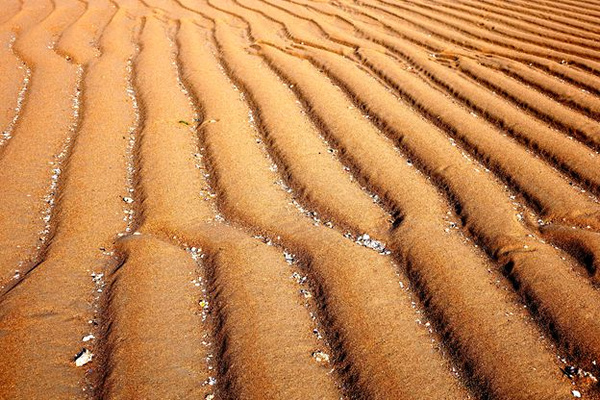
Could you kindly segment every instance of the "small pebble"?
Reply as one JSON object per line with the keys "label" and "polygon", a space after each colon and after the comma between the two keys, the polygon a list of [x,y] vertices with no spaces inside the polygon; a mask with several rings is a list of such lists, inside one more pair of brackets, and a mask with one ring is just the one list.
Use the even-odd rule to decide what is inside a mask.
{"label": "small pebble", "polygon": [[313,359],[314,357],[316,361],[322,363],[328,363],[330,359],[329,355],[328,354],[323,352],[319,350],[312,353]]}
{"label": "small pebble", "polygon": [[74,361],[76,366],[79,367],[83,366],[92,361],[93,355],[91,351],[85,348],[83,348],[76,356]]}
{"label": "small pebble", "polygon": [[82,338],[82,341],[85,342],[95,339],[95,336],[92,334],[90,334]]}
{"label": "small pebble", "polygon": [[284,257],[286,262],[291,265],[294,261],[294,256],[291,254],[287,252],[284,252]]}

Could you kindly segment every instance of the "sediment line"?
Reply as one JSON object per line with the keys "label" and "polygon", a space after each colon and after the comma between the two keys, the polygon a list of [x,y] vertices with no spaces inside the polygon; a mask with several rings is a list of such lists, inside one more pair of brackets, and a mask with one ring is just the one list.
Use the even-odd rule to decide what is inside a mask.
{"label": "sediment line", "polygon": [[[295,291],[272,285],[273,279],[263,278],[275,272],[288,274],[278,264],[285,264],[279,252],[271,250],[265,253],[265,245],[228,227],[213,223],[212,207],[196,193],[187,190],[189,180],[170,180],[177,175],[194,176],[195,188],[202,188],[202,178],[196,167],[198,159],[186,156],[188,151],[179,151],[178,167],[152,150],[157,144],[162,151],[174,145],[186,146],[193,151],[193,129],[186,128],[186,124],[174,121],[169,130],[188,134],[171,138],[167,146],[152,128],[154,122],[160,120],[161,112],[167,117],[170,112],[158,106],[169,104],[149,92],[150,81],[140,80],[139,71],[148,71],[149,59],[137,61],[138,81],[145,111],[145,122],[140,154],[142,158],[141,181],[145,195],[143,205],[145,221],[140,228],[142,239],[149,231],[172,239],[173,235],[189,245],[198,243],[206,257],[208,297],[200,300],[200,307],[212,310],[217,326],[212,330],[216,348],[221,350],[215,355],[220,374],[206,377],[205,386],[196,389],[208,396],[237,397],[236,393],[245,393],[244,398],[258,398],[262,395],[288,393],[294,396],[304,393],[310,394],[311,387],[320,386],[323,393],[327,393],[326,376],[318,373],[320,367],[310,359],[312,336],[309,329],[289,332],[289,328],[308,323],[308,315],[299,307],[292,307],[285,313],[278,313],[278,319],[274,319],[261,311],[262,304],[255,301],[261,298],[269,307],[279,302],[285,310],[289,307],[287,302],[281,303],[282,289],[286,298],[295,297]],[[149,57],[162,46],[167,49],[166,37],[161,40],[160,23],[150,18],[151,29],[143,44],[142,53]],[[296,360],[294,371],[279,367],[275,369],[255,362],[263,357],[266,350],[276,360],[284,361],[286,356]],[[170,95],[170,104],[180,111],[190,107],[189,98],[184,93],[166,90],[162,92]],[[307,375],[301,379],[310,385],[288,385],[300,365]],[[116,371],[126,365],[126,360],[120,359],[107,384],[113,389],[120,376]],[[253,316],[252,321],[259,321],[271,328],[257,332],[248,323],[248,314]],[[143,374],[134,374],[143,390],[151,390]],[[182,208],[172,209],[164,199],[173,195]],[[275,336],[274,323],[281,327],[288,322],[287,331]],[[280,348],[283,352],[273,347],[273,340],[289,343],[289,347]],[[187,223],[190,215],[206,215],[205,220],[200,219],[195,223]],[[240,284],[248,286],[255,294],[249,298],[241,288]],[[185,380],[177,390],[192,389]],[[177,87],[175,68],[172,81],[169,87]],[[128,323],[120,329],[136,329]],[[176,393],[165,386],[163,393]],[[172,64],[163,63],[163,68],[173,68]],[[157,364],[165,365],[162,359],[156,359]],[[182,115],[182,121],[188,121],[189,117]],[[199,372],[200,365],[193,368]],[[216,383],[216,392],[211,390]],[[241,371],[236,365],[244,366]]]}
{"label": "sediment line", "polygon": [[543,36],[549,36],[560,37],[567,41],[591,48],[597,48],[597,44],[593,38],[599,39],[600,37],[590,32],[586,34],[575,29],[571,29],[563,25],[554,23],[545,19],[534,17],[527,17],[524,13],[516,14],[507,9],[495,6],[484,1],[477,3],[467,0],[462,0],[450,3],[441,1],[442,7],[465,11],[471,14],[489,18],[490,20],[497,21],[520,30]]}
{"label": "sediment line", "polygon": [[[360,396],[365,387],[376,396],[382,396],[384,392],[379,385],[385,386],[395,393],[406,390],[399,387],[391,386],[389,380],[379,381],[379,373],[373,368],[374,358],[381,360],[379,353],[370,352],[368,364],[350,362],[366,350],[363,340],[368,336],[379,335],[391,328],[388,324],[407,324],[403,329],[415,329],[410,316],[410,305],[405,312],[396,304],[406,304],[405,300],[397,300],[385,307],[385,313],[391,313],[397,316],[382,320],[376,313],[361,310],[371,308],[373,299],[363,298],[358,305],[356,297],[351,297],[338,286],[340,274],[348,277],[344,280],[353,284],[358,277],[362,285],[372,286],[371,281],[364,281],[366,271],[362,260],[368,260],[371,265],[382,265],[383,269],[377,275],[391,273],[390,278],[377,278],[379,291],[384,290],[395,298],[400,295],[393,271],[381,256],[372,256],[370,251],[342,243],[348,243],[328,229],[320,229],[304,219],[298,217],[296,211],[290,209],[284,192],[277,188],[268,174],[269,167],[249,133],[245,136],[238,134],[247,131],[249,127],[244,128],[247,113],[243,107],[233,114],[232,105],[236,96],[232,87],[232,102],[218,97],[225,95],[228,84],[223,82],[220,90],[201,90],[198,99],[204,103],[205,116],[218,122],[206,125],[204,134],[207,145],[207,152],[212,162],[218,185],[229,189],[224,195],[224,213],[263,229],[272,237],[280,236],[282,243],[302,259],[307,259],[311,277],[321,288],[321,293],[332,299],[341,299],[327,305],[327,309],[322,310],[331,332],[335,332],[343,346],[345,358],[337,361],[346,365],[348,390],[355,396]],[[361,334],[349,326],[363,326],[355,313],[367,312],[372,325],[367,333],[361,328]],[[352,256],[354,268],[343,272],[338,267],[349,261],[348,256]],[[374,387],[363,376],[364,367],[371,371],[368,375],[379,383]],[[218,123],[220,114],[227,110],[228,127]],[[410,346],[396,345],[395,349],[414,352],[414,343]],[[394,375],[405,368],[397,364],[389,364]],[[412,369],[412,374],[430,364],[420,357],[414,356],[426,363]],[[243,182],[247,190],[242,192],[235,188],[239,187],[237,182]],[[219,74],[218,69],[214,69],[216,75],[207,81],[214,82]],[[388,339],[394,342],[405,339],[394,336]],[[359,293],[370,293],[364,286]],[[352,323],[348,326],[346,316],[352,318]],[[434,390],[432,386],[415,390]],[[247,196],[247,192],[265,195]],[[236,142],[236,146],[226,145],[232,141]],[[240,152],[245,156],[241,157],[236,156]],[[276,225],[271,221],[280,221]],[[342,331],[333,328],[342,327]],[[230,165],[227,169],[222,165]],[[338,313],[343,312],[344,318]]]}
{"label": "sediment line", "polygon": [[235,399],[462,399],[597,398],[600,354],[600,168],[599,153],[600,0],[400,0],[201,0],[5,0],[0,13],[0,305],[0,397],[20,399],[170,398]]}
{"label": "sediment line", "polygon": [[[0,157],[2,147],[10,140],[15,127],[19,119],[31,77],[31,69],[13,52],[13,45],[17,35],[13,35],[7,45],[8,51],[3,48],[3,55],[2,60],[6,63],[14,62],[10,66],[4,65],[0,68],[7,73],[2,74],[0,86],[2,95],[2,102],[5,108],[1,116],[0,126],[2,130],[0,138]],[[14,76],[15,73],[21,76]],[[19,81],[21,84],[19,88]]]}
{"label": "sediment line", "polygon": [[[76,138],[71,139],[67,161],[61,166],[61,195],[56,202],[56,220],[53,224],[53,239],[44,254],[43,260],[3,297],[1,303],[3,339],[0,343],[4,353],[9,355],[2,366],[0,375],[11,398],[31,398],[42,392],[51,398],[68,399],[79,397],[93,389],[88,382],[92,371],[88,364],[93,358],[96,348],[94,344],[98,314],[98,295],[103,289],[104,268],[115,261],[112,257],[111,244],[123,224],[121,209],[122,200],[117,197],[124,183],[125,168],[115,168],[124,154],[125,146],[120,149],[118,140],[107,143],[98,135],[101,121],[114,123],[107,131],[119,137],[121,127],[124,131],[128,129],[126,118],[117,116],[124,111],[120,104],[127,104],[126,81],[126,55],[121,64],[119,56],[129,48],[121,42],[127,42],[127,29],[116,23],[107,30],[104,55],[86,64],[79,93],[81,104],[88,104],[102,98],[114,100],[97,107],[78,107],[80,111]],[[97,154],[98,149],[104,149],[103,155],[111,165],[89,163]],[[114,75],[120,66],[124,76],[123,86],[119,86],[119,78]],[[52,337],[40,342],[39,338],[44,336],[52,331]],[[123,103],[119,103],[119,92],[124,98]],[[39,378],[33,382],[29,379],[32,375]],[[96,188],[103,188],[98,194]],[[114,47],[109,42],[118,43]]]}
{"label": "sediment line", "polygon": [[[595,346],[593,336],[575,338],[571,333],[574,326],[581,328],[580,334],[588,329],[598,329],[592,321],[584,322],[586,311],[570,322],[565,321],[569,314],[559,310],[566,298],[574,299],[572,290],[585,290],[591,297],[596,296],[593,290],[570,272],[570,268],[563,263],[558,256],[521,227],[518,221],[522,220],[502,193],[502,189],[496,187],[479,171],[463,166],[465,157],[451,148],[455,145],[436,134],[420,120],[410,116],[412,111],[400,113],[399,103],[393,109],[388,105],[398,101],[390,98],[387,104],[385,99],[391,96],[384,88],[379,89],[366,78],[359,78],[361,74],[357,68],[340,69],[332,55],[321,53],[313,61],[325,69],[355,97],[359,105],[373,115],[373,121],[381,121],[383,131],[390,133],[406,152],[420,164],[425,166],[425,172],[441,182],[459,202],[465,225],[503,265],[508,259],[517,264],[539,265],[529,277],[521,273],[514,276],[521,283],[517,288],[520,293],[535,293],[527,297],[529,301],[540,302],[549,313],[543,317],[562,321],[563,327],[553,327],[563,335],[562,343],[568,347],[574,345],[580,349],[571,354],[582,355],[585,364],[590,365]],[[552,274],[560,272],[561,281],[544,281],[535,274]],[[478,182],[475,190],[471,178]],[[550,267],[540,269],[541,262]],[[553,286],[552,290],[545,291],[545,286]],[[547,325],[548,319],[542,319],[542,325]],[[504,271],[511,275],[515,270]],[[580,309],[594,306],[588,304]],[[525,266],[518,271],[527,271]],[[587,323],[593,324],[586,328]],[[531,282],[524,284],[530,278]]]}
{"label": "sediment line", "polygon": [[77,99],[80,94],[77,90],[81,77],[80,67],[67,61],[52,50],[56,39],[53,35],[53,29],[65,28],[82,13],[78,6],[72,9],[62,7],[53,13],[42,23],[17,40],[15,44],[15,49],[32,70],[29,92],[29,100],[24,104],[19,123],[15,128],[13,138],[3,150],[0,160],[0,179],[3,183],[0,195],[4,200],[0,212],[3,225],[0,235],[2,262],[0,273],[4,280],[13,275],[15,269],[19,269],[34,260],[46,239],[46,229],[49,222],[49,208],[53,207],[53,199],[56,194],[61,167],[53,164],[65,158],[74,136],[77,123]]}
{"label": "sediment line", "polygon": [[411,30],[400,24],[394,24],[392,29],[396,34],[400,34],[402,39],[407,40],[417,45],[426,44],[433,50],[441,53],[450,44],[459,48],[463,47],[471,51],[480,51],[484,49],[486,54],[490,54],[515,60],[543,70],[549,73],[596,94],[600,93],[600,87],[596,84],[592,75],[583,71],[569,67],[569,63],[561,58],[557,59],[558,62],[550,61],[546,57],[522,52],[507,47],[503,47],[466,36],[462,36],[458,33],[451,35],[434,25],[426,22],[420,22],[418,17],[408,19],[402,15],[392,11],[383,6],[375,6],[361,1],[359,5],[373,9],[383,14],[393,16],[393,18],[416,26],[418,30]]}
{"label": "sediment line", "polygon": [[[484,337],[485,333],[466,326],[466,321],[450,316],[453,312],[448,304],[457,302],[456,297],[469,300],[468,304],[457,304],[457,310],[468,308],[475,314],[480,301],[482,313],[475,319],[482,322],[494,307],[503,310],[510,309],[509,302],[486,284],[479,288],[462,281],[462,277],[481,275],[477,282],[485,282],[489,277],[485,263],[467,249],[456,236],[444,231],[446,212],[433,188],[426,189],[427,183],[416,176],[408,164],[394,153],[385,152],[386,143],[367,144],[377,140],[372,127],[357,115],[351,118],[353,108],[346,105],[343,97],[335,96],[330,92],[331,82],[320,82],[316,73],[310,73],[306,66],[283,57],[266,46],[262,51],[271,61],[272,65],[290,79],[311,105],[314,112],[321,116],[323,122],[344,146],[345,154],[350,157],[355,153],[362,153],[357,162],[369,181],[383,191],[390,194],[390,199],[405,215],[395,230],[393,247],[408,264],[410,273],[427,300],[429,311],[439,322],[438,327],[446,326],[442,331],[450,337],[450,341],[464,352],[460,357],[467,354],[484,356],[486,350],[472,348],[479,339],[472,343],[466,338],[471,335]],[[532,382],[501,382],[509,377],[496,372],[506,370],[508,366],[497,366],[486,374],[484,365],[488,365],[498,358],[490,354],[486,362],[467,356],[470,367],[475,373],[475,380],[479,380],[482,386],[491,386],[485,391],[496,393],[501,397],[517,398],[526,387],[530,394],[534,389]],[[433,236],[443,262],[431,267],[433,254],[438,254],[434,248],[424,251],[429,255],[423,259],[416,248],[425,248]],[[505,339],[511,336],[523,338],[528,328],[513,319],[511,324],[515,332],[504,331],[501,336]],[[546,377],[535,378],[538,383],[544,380],[543,386],[551,388],[558,376],[549,368]],[[543,357],[544,350],[540,348],[537,355],[532,354],[527,357],[530,361],[540,357],[539,366],[554,358],[548,353]],[[503,354],[509,349],[516,349],[516,340],[507,340]],[[531,351],[538,334],[532,333],[529,344],[523,347]],[[349,136],[355,130],[358,141],[353,143]],[[401,187],[395,186],[390,182],[402,182]],[[513,311],[505,315],[513,315],[517,311],[515,306]],[[560,390],[557,385],[549,394]],[[473,289],[473,293],[466,293],[469,286]],[[343,125],[342,121],[347,121],[352,127]],[[458,272],[462,268],[469,268],[469,272],[464,271]],[[367,159],[376,169],[365,163]],[[499,339],[493,340],[500,346]],[[524,354],[524,348],[517,353]],[[523,389],[516,389],[522,383]],[[564,386],[562,392],[569,392]],[[441,302],[436,306],[436,298]],[[447,295],[449,300],[442,300]],[[498,326],[492,328],[497,332]]]}

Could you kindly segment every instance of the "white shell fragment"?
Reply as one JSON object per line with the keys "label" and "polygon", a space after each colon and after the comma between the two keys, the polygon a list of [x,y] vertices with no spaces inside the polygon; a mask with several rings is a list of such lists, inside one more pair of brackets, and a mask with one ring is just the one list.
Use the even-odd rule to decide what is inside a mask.
{"label": "white shell fragment", "polygon": [[330,358],[328,354],[322,351],[319,350],[314,352],[313,351],[312,355],[315,360],[320,363],[328,363],[330,359]]}
{"label": "white shell fragment", "polygon": [[363,246],[374,250],[382,254],[387,255],[392,252],[386,248],[384,243],[373,239],[366,233],[361,235],[356,239],[356,243]]}
{"label": "white shell fragment", "polygon": [[104,274],[102,273],[91,273],[91,276],[94,283],[101,286],[103,278]]}
{"label": "white shell fragment", "polygon": [[95,339],[95,336],[92,334],[90,334],[82,338],[82,341],[85,342]]}
{"label": "white shell fragment", "polygon": [[76,366],[79,367],[83,366],[92,361],[93,355],[91,351],[85,348],[83,348],[76,356],[74,361]]}
{"label": "white shell fragment", "polygon": [[204,382],[205,385],[209,385],[212,386],[216,385],[217,381],[217,379],[211,376]]}
{"label": "white shell fragment", "polygon": [[284,257],[286,262],[291,265],[294,263],[295,259],[294,260],[294,255],[290,253],[284,251]]}
{"label": "white shell fragment", "polygon": [[580,392],[577,390],[572,390],[572,393],[573,397],[577,398],[581,398],[582,397]]}

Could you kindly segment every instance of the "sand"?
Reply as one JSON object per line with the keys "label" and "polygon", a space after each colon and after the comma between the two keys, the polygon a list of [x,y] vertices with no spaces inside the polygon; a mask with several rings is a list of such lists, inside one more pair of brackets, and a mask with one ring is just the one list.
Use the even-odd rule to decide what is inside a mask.
{"label": "sand", "polygon": [[0,395],[6,399],[599,399],[600,319],[600,0],[0,0]]}

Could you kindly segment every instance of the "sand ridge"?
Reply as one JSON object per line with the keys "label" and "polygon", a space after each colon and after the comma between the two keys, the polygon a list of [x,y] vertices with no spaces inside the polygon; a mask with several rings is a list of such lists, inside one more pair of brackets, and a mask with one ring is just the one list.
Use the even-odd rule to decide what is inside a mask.
{"label": "sand ridge", "polygon": [[600,52],[600,1],[573,0],[235,0],[0,0],[0,369],[0,399],[541,399],[600,398],[600,296],[598,292],[600,257]]}

